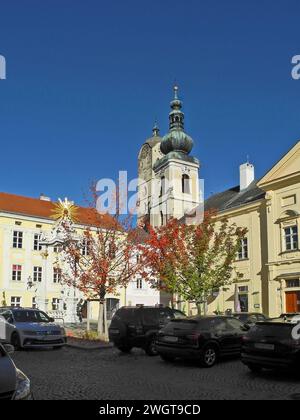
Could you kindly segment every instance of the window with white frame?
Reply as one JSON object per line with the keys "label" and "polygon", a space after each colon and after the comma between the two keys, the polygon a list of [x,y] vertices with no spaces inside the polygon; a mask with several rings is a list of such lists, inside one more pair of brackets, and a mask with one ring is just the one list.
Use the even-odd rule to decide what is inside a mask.
{"label": "window with white frame", "polygon": [[56,298],[53,298],[52,301],[52,310],[55,311],[59,310],[59,305],[60,299]]}
{"label": "window with white frame", "polygon": [[89,246],[90,244],[88,240],[89,239],[84,239],[82,243],[82,255],[84,256],[88,256],[90,254],[89,250]]}
{"label": "window with white frame", "polygon": [[136,281],[136,288],[139,289],[143,289],[143,280],[142,278],[138,278]]}
{"label": "window with white frame", "polygon": [[240,242],[240,246],[237,257],[239,261],[240,260],[243,260],[248,259],[249,255],[248,252],[248,239],[246,238],[242,238]]}
{"label": "window with white frame", "polygon": [[14,231],[13,234],[13,248],[20,249],[24,248],[23,247],[23,232],[19,231]]}
{"label": "window with white frame", "polygon": [[33,270],[33,281],[36,282],[42,282],[42,267],[34,267]]}
{"label": "window with white frame", "polygon": [[21,307],[21,297],[12,296],[11,299],[11,307]]}
{"label": "window with white frame", "polygon": [[61,268],[55,267],[53,269],[53,283],[56,283],[57,284],[61,282],[62,272]]}
{"label": "window with white frame", "polygon": [[34,234],[34,242],[33,249],[36,251],[41,251],[42,249],[42,247],[40,243],[41,238],[41,234]]}
{"label": "window with white frame", "polygon": [[12,280],[15,281],[21,281],[22,279],[22,266],[20,265],[13,265],[12,268]]}
{"label": "window with white frame", "polygon": [[288,251],[298,250],[298,228],[295,224],[295,226],[288,227],[284,229],[285,243],[285,250]]}

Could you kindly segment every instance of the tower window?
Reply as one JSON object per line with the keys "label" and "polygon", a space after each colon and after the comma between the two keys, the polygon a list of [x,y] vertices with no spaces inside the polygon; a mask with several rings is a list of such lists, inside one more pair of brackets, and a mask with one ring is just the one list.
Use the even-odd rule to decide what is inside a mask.
{"label": "tower window", "polygon": [[165,189],[166,189],[165,186],[166,182],[165,184],[165,178],[164,175],[161,179],[161,184],[160,197],[162,197],[165,193],[166,192]]}
{"label": "tower window", "polygon": [[190,194],[190,179],[188,175],[184,174],[182,177],[182,193],[186,194]]}
{"label": "tower window", "polygon": [[161,226],[165,225],[164,224],[164,216],[162,210],[160,213],[161,222]]}

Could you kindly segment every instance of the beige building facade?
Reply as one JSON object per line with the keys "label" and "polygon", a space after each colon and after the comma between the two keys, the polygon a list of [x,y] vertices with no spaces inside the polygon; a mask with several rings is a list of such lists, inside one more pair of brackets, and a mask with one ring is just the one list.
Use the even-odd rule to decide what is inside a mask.
{"label": "beige building facade", "polygon": [[218,217],[225,217],[238,226],[247,228],[248,232],[242,243],[235,265],[238,280],[229,287],[223,288],[217,296],[212,296],[208,306],[208,312],[235,310],[236,286],[238,291],[241,310],[247,312],[261,312],[272,317],[276,317],[282,313],[300,312],[300,245],[299,240],[300,218],[300,141],[262,178],[258,181],[254,181],[254,168],[248,163],[248,176],[243,173],[244,165],[240,167],[240,185],[234,188],[213,196],[206,201],[206,209],[214,209],[218,211]]}

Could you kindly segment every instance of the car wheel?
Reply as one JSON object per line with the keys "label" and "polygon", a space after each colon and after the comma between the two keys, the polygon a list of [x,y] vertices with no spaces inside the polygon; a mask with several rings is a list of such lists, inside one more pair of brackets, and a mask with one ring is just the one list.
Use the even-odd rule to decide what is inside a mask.
{"label": "car wheel", "polygon": [[19,335],[16,333],[14,333],[11,338],[11,344],[14,346],[15,350],[20,350],[21,348],[21,343]]}
{"label": "car wheel", "polygon": [[203,367],[210,368],[212,367],[217,363],[218,359],[218,355],[217,348],[213,345],[208,345],[204,350],[201,359],[201,363]]}
{"label": "car wheel", "polygon": [[251,372],[256,373],[258,373],[262,371],[262,367],[258,365],[253,364],[249,364],[247,365],[248,367],[251,371]]}
{"label": "car wheel", "polygon": [[132,349],[133,348],[129,345],[119,345],[121,346],[117,346],[118,350],[119,350],[124,353],[130,353],[130,352]]}
{"label": "car wheel", "polygon": [[158,353],[156,347],[156,336],[153,336],[148,343],[146,348],[145,349],[146,354],[150,356],[154,356],[158,355]]}
{"label": "car wheel", "polygon": [[162,354],[160,354],[161,359],[166,362],[170,362],[168,363],[174,362],[175,358],[173,356]]}

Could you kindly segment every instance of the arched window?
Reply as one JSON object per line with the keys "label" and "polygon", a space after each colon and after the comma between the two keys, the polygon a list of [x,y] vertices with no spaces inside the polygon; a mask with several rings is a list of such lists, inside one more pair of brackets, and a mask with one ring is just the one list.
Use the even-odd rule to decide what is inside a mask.
{"label": "arched window", "polygon": [[182,193],[189,194],[190,194],[190,179],[188,175],[184,174],[182,177]]}

